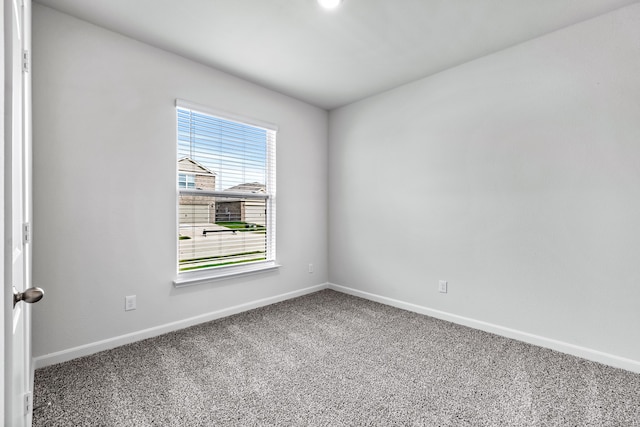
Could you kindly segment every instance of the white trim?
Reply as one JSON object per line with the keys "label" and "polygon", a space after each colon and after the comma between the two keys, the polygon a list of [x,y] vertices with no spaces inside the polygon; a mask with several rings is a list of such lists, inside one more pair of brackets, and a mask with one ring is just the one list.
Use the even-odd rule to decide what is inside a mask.
{"label": "white trim", "polygon": [[[179,171],[178,176],[178,185],[179,191],[188,190],[193,189],[191,190],[196,190],[195,184],[196,186],[196,178],[195,180],[196,175],[195,173]],[[181,176],[185,176],[185,186],[183,187],[180,186],[181,182]],[[193,177],[193,181],[189,183],[188,177]],[[193,184],[193,187],[189,188],[189,184]]]}
{"label": "white trim", "polygon": [[[177,210],[176,221],[177,225],[176,252],[176,271],[177,277],[173,282],[176,287],[192,285],[237,276],[277,269],[275,247],[276,243],[275,224],[275,138],[278,127],[272,124],[241,116],[224,112],[205,106],[179,99],[175,100],[177,115],[177,133],[180,121],[179,108],[200,112],[204,115],[217,117],[223,120],[264,129],[266,133],[266,170],[265,183],[267,192],[258,192],[222,191],[187,188],[180,188],[180,175],[186,172],[180,170],[180,162],[186,159],[203,168],[209,170],[190,157],[182,157],[178,162],[177,198],[181,196],[210,196],[226,198],[230,201],[234,199],[265,199],[266,226],[265,241],[266,245],[265,258],[266,262],[257,262],[252,265],[245,264],[220,267],[201,268],[202,274],[198,274],[194,271],[182,271],[179,257],[180,249],[180,201],[176,200]],[[176,139],[179,145],[180,138],[178,134]]]}
{"label": "white trim", "polygon": [[258,262],[234,265],[184,272],[180,272],[178,277],[172,282],[176,288],[188,286],[196,285],[239,276],[251,275],[279,269],[279,265],[272,261]]}
{"label": "white trim", "polygon": [[187,109],[214,116],[221,119],[235,121],[248,125],[278,132],[278,126],[272,123],[262,121],[249,117],[216,109],[203,105],[180,99],[176,99],[175,106],[179,108]]}
{"label": "white trim", "polygon": [[359,297],[409,311],[448,321],[553,350],[640,374],[640,361],[630,359],[536,335],[473,319],[362,291],[330,283],[326,283],[266,298],[257,300],[194,317],[104,340],[33,358],[33,367],[37,369],[89,355],[102,351],[185,328],[202,323],[222,318],[257,308],[327,289]]}
{"label": "white trim", "polygon": [[0,156],[0,175],[3,179],[3,183],[0,187],[0,198],[3,208],[0,215],[0,241],[4,243],[0,246],[0,275],[2,283],[0,301],[0,329],[2,332],[2,338],[0,341],[0,422],[5,422],[5,408],[11,404],[11,399],[6,399],[5,392],[5,381],[7,366],[7,361],[9,360],[8,349],[8,340],[12,339],[5,326],[9,321],[8,312],[4,309],[9,307],[8,299],[10,298],[9,286],[5,285],[5,221],[6,215],[4,182],[6,182],[5,169],[5,156],[6,146],[8,139],[5,133],[5,88],[6,83],[5,78],[5,69],[7,60],[4,48],[5,44],[4,23],[5,8],[9,6],[4,1],[0,8],[0,44],[2,52],[0,55],[2,61],[0,65],[0,81],[2,85],[0,88],[0,118],[0,134],[2,137]]}
{"label": "white trim", "polygon": [[640,361],[630,359],[588,348],[537,335],[474,319],[390,298],[347,287],[329,283],[328,288],[337,291],[398,308],[447,321],[531,344],[607,365],[637,373],[640,373]]}
{"label": "white trim", "polygon": [[123,335],[56,352],[33,358],[35,369],[37,369],[86,356],[142,340],[150,338],[199,324],[226,317],[261,307],[273,304],[320,291],[328,287],[327,283],[318,285],[245,303],[205,314]]}

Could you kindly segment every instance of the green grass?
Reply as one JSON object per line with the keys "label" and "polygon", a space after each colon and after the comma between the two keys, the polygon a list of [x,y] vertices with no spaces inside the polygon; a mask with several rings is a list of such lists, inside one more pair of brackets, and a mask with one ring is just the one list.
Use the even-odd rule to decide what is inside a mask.
{"label": "green grass", "polygon": [[[246,260],[230,261],[224,261],[226,259],[233,257],[258,254],[264,254],[264,251],[253,251],[251,252],[247,252],[211,257],[196,258],[180,260],[180,271],[187,271],[229,265],[266,260],[266,255],[259,258],[254,258]],[[203,265],[191,266],[186,266],[182,267],[183,264],[198,262],[205,262],[210,260],[212,263]],[[216,261],[221,261],[223,262],[214,262]]]}
{"label": "green grass", "polygon": [[219,221],[221,222],[216,222],[216,224],[230,228],[245,228],[245,224],[247,224],[246,222],[242,222],[238,221],[234,222],[234,221],[229,222],[225,221]]}
{"label": "green grass", "polygon": [[179,260],[179,264],[188,263],[199,262],[211,260],[211,261],[225,259],[233,257],[240,256],[259,254],[264,254],[264,251],[249,251],[251,252],[246,252],[223,255],[211,257],[206,257],[192,258]]}
{"label": "green grass", "polygon": [[[179,260],[180,271],[186,271],[244,263],[256,261],[266,260],[265,251],[251,251],[246,252],[222,255],[211,257],[203,257],[183,259]],[[248,231],[260,234],[266,234],[266,227],[255,224],[237,221],[229,222],[217,222],[216,224],[227,228],[233,230],[244,232]],[[245,260],[230,261],[229,258],[241,256],[249,256],[252,255],[262,255],[261,257],[257,257]],[[195,263],[206,263],[208,264],[194,266],[189,264]],[[180,235],[179,240],[189,239],[189,237]]]}
{"label": "green grass", "polygon": [[186,267],[180,268],[180,271],[186,271],[215,267],[244,263],[257,261],[261,261],[266,259],[266,257],[261,257],[263,258],[259,258],[244,260],[236,261],[232,261],[220,263],[202,265],[198,266]]}
{"label": "green grass", "polygon": [[266,231],[266,227],[264,226],[250,223],[237,221],[233,221],[229,222],[218,222],[215,224],[231,229],[241,231]]}

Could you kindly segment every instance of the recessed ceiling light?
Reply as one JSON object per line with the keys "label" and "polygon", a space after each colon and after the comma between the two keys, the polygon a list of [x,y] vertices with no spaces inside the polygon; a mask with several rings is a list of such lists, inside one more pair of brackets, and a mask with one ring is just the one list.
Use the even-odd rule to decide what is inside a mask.
{"label": "recessed ceiling light", "polygon": [[328,9],[333,9],[339,6],[342,1],[343,0],[317,0],[318,2],[323,8]]}

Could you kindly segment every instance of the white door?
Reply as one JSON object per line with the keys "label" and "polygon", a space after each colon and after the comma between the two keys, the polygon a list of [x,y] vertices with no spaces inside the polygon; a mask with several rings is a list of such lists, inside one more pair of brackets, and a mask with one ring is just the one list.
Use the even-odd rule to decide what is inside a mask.
{"label": "white door", "polygon": [[4,249],[4,322],[5,393],[3,401],[4,425],[15,427],[31,426],[32,405],[31,390],[31,343],[30,304],[20,300],[14,305],[12,296],[14,287],[20,299],[36,300],[34,291],[24,292],[30,285],[30,234],[27,230],[31,215],[30,180],[31,147],[29,54],[30,46],[30,0],[4,0],[4,79],[5,83],[4,104],[4,237],[6,242]]}

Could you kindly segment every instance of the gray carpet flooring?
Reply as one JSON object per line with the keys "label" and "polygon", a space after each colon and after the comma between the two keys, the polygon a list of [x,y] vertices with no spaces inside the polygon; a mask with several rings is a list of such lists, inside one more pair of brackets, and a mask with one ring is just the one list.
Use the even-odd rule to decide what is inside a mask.
{"label": "gray carpet flooring", "polygon": [[527,344],[328,290],[323,291],[35,371],[35,405],[51,401],[53,406],[35,412],[33,426],[436,426],[640,426],[640,375],[624,371]]}

